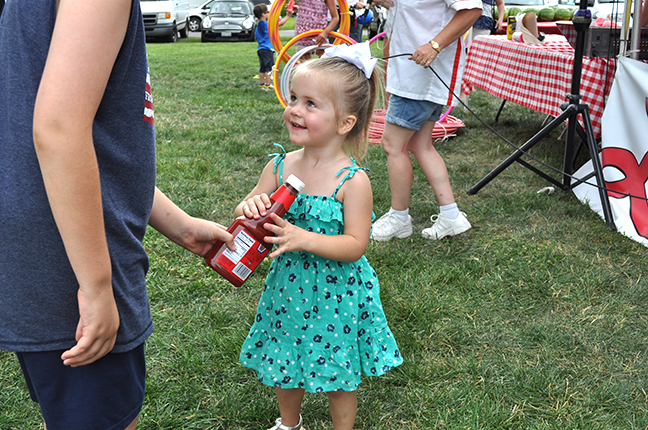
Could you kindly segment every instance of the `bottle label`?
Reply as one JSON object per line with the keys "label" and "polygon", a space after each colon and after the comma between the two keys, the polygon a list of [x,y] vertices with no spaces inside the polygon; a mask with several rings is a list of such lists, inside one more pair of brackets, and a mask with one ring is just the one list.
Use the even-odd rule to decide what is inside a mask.
{"label": "bottle label", "polygon": [[236,252],[226,248],[215,260],[218,264],[230,273],[243,281],[254,271],[268,253],[268,249],[255,239],[244,229],[234,236],[234,241],[236,248]]}

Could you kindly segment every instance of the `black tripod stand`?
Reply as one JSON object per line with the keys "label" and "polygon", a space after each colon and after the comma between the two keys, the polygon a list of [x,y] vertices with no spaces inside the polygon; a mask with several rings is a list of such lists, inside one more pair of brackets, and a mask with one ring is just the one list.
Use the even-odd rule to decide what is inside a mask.
{"label": "black tripod stand", "polygon": [[[574,28],[577,32],[571,88],[571,93],[565,96],[569,100],[560,106],[564,112],[554,119],[510,156],[475,185],[467,191],[469,195],[474,195],[483,187],[515,161],[562,189],[569,190],[582,183],[592,176],[596,177],[604,215],[607,227],[615,230],[610,204],[605,190],[601,164],[598,154],[597,146],[589,113],[589,105],[580,103],[580,87],[584,46],[591,21],[591,14],[587,7],[587,0],[581,0],[579,8],[575,13],[573,19]],[[564,156],[562,183],[558,181],[521,158],[526,152],[542,139],[549,135],[555,128],[562,124],[567,119],[567,132]],[[591,157],[593,168],[592,174],[571,184],[571,175],[573,171],[576,155],[574,141],[576,132],[586,145]],[[582,114],[584,128],[577,121],[578,114]]]}

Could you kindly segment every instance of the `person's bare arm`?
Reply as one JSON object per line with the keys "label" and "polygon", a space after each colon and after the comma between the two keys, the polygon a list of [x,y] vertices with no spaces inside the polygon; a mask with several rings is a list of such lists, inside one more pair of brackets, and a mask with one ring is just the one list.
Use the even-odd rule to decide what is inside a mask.
{"label": "person's bare arm", "polygon": [[[474,23],[478,19],[482,12],[482,8],[475,8],[473,9],[465,9],[458,11],[449,23],[442,31],[432,38],[435,41],[439,44],[440,50],[442,50],[463,35]],[[417,63],[425,67],[429,66],[431,62],[435,59],[438,53],[435,49],[433,49],[430,43],[426,43],[416,49],[415,53],[409,58]]]}
{"label": "person's bare arm", "polygon": [[286,13],[286,15],[278,22],[278,26],[280,27],[284,25],[293,15],[293,13],[291,10],[287,10]]}
{"label": "person's bare arm", "polygon": [[213,222],[189,216],[176,205],[156,187],[154,203],[149,221],[150,225],[178,245],[200,256],[204,256],[218,240],[225,241],[230,249],[234,249],[233,239],[224,226]]}
{"label": "person's bare arm", "polygon": [[[340,235],[328,235],[307,231],[293,225],[273,214],[272,218],[276,225],[268,223],[264,226],[267,230],[278,235],[265,237],[266,242],[277,244],[277,248],[268,256],[274,258],[285,252],[305,251],[332,260],[350,262],[357,261],[364,253],[368,245],[371,228],[373,201],[371,185],[367,176],[364,172],[358,171],[351,179],[347,180],[337,195],[344,200],[344,232]],[[342,197],[340,193],[353,197]]]}
{"label": "person's bare arm", "polygon": [[503,25],[504,19],[505,8],[505,4],[504,0],[496,0],[497,12],[498,17],[496,23],[496,28],[495,26],[496,31],[500,31]]}
{"label": "person's bare arm", "polygon": [[92,125],[114,63],[126,33],[132,2],[128,0],[87,0],[83,2],[60,0],[51,45],[36,99],[33,122],[34,143],[50,205],[68,257],[79,284],[78,294],[80,318],[76,335],[77,344],[61,356],[65,365],[78,366],[92,363],[113,349],[119,324],[119,317],[113,295],[111,265],[105,236],[98,166],[92,138]]}
{"label": "person's bare arm", "polygon": [[337,9],[335,5],[335,0],[324,0],[329,10],[331,16],[331,20],[325,28],[324,28],[322,33],[318,34],[316,41],[316,45],[320,46],[328,41],[329,32],[333,31],[340,22],[340,17],[338,13]]}

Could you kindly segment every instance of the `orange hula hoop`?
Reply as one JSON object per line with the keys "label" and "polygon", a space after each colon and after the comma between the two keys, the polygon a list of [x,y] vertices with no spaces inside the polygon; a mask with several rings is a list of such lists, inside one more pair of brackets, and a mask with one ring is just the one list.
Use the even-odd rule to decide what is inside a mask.
{"label": "orange hula hoop", "polygon": [[[282,59],[287,56],[286,52],[293,44],[302,39],[314,36],[321,33],[324,30],[309,30],[291,39],[281,51],[278,56],[272,71],[273,75],[274,90],[277,97],[284,109],[288,106],[281,93],[278,76],[278,72]],[[347,35],[332,31],[329,35],[341,43],[345,43],[349,45],[357,43]]]}
{"label": "orange hula hoop", "polygon": [[[279,35],[279,20],[280,14],[285,4],[286,0],[278,0],[273,2],[268,19],[268,28],[270,40],[276,52],[280,52],[284,49]],[[340,33],[348,36],[350,29],[350,13],[348,4],[346,0],[336,0],[340,9],[340,23],[338,33]],[[335,44],[343,43],[336,40]],[[285,54],[286,58],[291,58],[286,54]],[[312,31],[319,31],[317,30],[309,30]],[[283,56],[278,57],[283,59]]]}

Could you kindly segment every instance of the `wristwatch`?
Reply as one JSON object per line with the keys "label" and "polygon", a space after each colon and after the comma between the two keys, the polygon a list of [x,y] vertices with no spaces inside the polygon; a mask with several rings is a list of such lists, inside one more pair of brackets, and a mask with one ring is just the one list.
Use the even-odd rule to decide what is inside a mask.
{"label": "wristwatch", "polygon": [[432,40],[430,40],[429,43],[435,51],[436,49],[437,53],[440,53],[441,51],[441,49],[439,45],[436,41]]}

